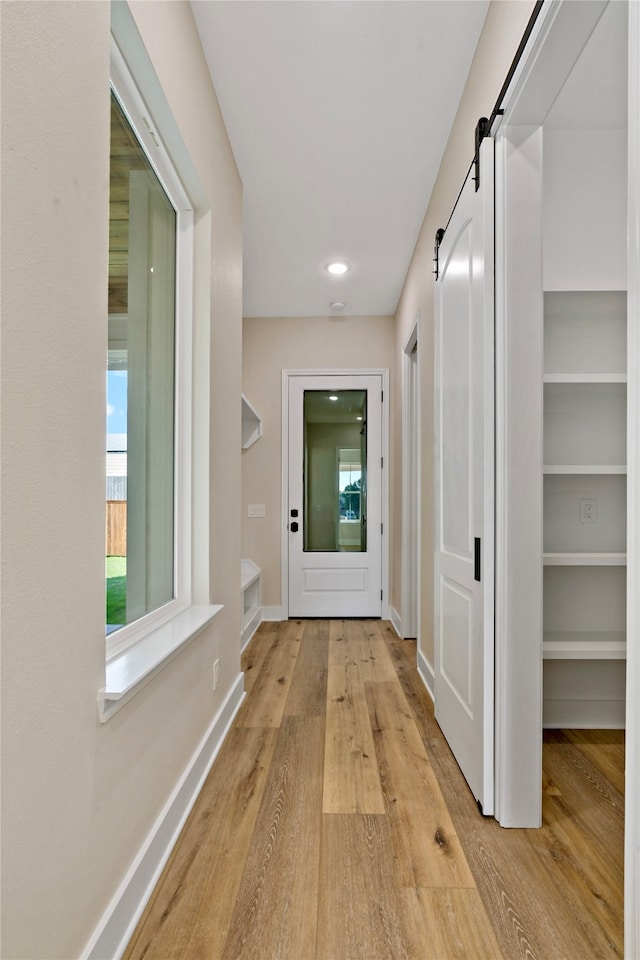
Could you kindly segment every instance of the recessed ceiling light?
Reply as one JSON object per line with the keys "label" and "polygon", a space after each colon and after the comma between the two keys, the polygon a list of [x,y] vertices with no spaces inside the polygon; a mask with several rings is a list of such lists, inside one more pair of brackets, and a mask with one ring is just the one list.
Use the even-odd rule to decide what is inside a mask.
{"label": "recessed ceiling light", "polygon": [[329,262],[326,266],[327,271],[333,275],[337,276],[342,275],[350,269],[349,264],[343,261],[337,260]]}
{"label": "recessed ceiling light", "polygon": [[363,417],[361,416],[356,416],[356,420],[358,421],[362,421],[363,419]]}
{"label": "recessed ceiling light", "polygon": [[339,399],[337,395],[330,395],[328,399],[332,401],[336,401]]}
{"label": "recessed ceiling light", "polygon": [[346,304],[341,301],[335,301],[330,303],[331,309],[339,313],[344,311]]}

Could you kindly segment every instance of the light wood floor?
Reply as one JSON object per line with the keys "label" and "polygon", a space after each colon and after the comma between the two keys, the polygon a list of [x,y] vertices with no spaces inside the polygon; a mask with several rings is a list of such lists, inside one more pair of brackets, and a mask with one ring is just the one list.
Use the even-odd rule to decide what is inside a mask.
{"label": "light wood floor", "polygon": [[126,960],[316,960],[436,960],[517,960],[587,960],[622,956],[623,900],[623,736],[614,732],[547,732],[544,745],[544,826],[539,830],[507,830],[482,817],[434,720],[432,706],[415,669],[416,643],[399,640],[386,621],[314,621],[262,624],[243,658],[247,696],[128,948]]}

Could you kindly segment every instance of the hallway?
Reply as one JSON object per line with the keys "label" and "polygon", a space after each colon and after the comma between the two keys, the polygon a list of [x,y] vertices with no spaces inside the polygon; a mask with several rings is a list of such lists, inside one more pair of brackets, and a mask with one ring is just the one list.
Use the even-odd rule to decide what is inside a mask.
{"label": "hallway", "polygon": [[128,948],[127,960],[212,958],[267,960],[344,960],[348,958],[436,960],[512,958],[585,960],[622,956],[623,736],[620,732],[546,732],[544,750],[544,824],[541,830],[503,830],[492,819],[482,819],[433,717],[432,704],[415,669],[415,643],[399,640],[387,622],[310,620],[262,624],[242,658],[248,694]]}

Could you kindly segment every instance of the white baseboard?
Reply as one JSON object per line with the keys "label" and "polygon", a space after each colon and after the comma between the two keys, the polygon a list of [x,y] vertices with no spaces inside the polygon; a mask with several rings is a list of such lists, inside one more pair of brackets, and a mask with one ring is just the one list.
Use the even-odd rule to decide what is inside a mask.
{"label": "white baseboard", "polygon": [[280,621],[288,619],[282,607],[283,606],[263,606],[262,611],[262,621]]}
{"label": "white baseboard", "polygon": [[435,702],[434,693],[434,672],[432,667],[420,649],[417,650],[417,666],[418,672],[432,701]]}
{"label": "white baseboard", "polygon": [[389,619],[397,634],[401,639],[403,638],[402,621],[400,616],[393,606],[389,605]]}
{"label": "white baseboard", "polygon": [[239,674],[159,816],[118,888],[92,936],[82,953],[83,960],[117,960],[122,956],[197,797],[245,696],[243,674]]}
{"label": "white baseboard", "polygon": [[543,699],[543,728],[604,729],[625,729],[625,700],[613,699],[604,699],[600,700],[590,699]]}
{"label": "white baseboard", "polygon": [[243,652],[263,619],[263,613],[262,608],[258,608],[258,609],[244,629],[242,633],[241,650]]}

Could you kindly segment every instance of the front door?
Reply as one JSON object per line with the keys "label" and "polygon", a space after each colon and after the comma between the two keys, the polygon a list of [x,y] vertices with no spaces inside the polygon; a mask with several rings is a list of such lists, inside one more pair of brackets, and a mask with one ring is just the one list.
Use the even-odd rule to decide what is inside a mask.
{"label": "front door", "polygon": [[469,785],[485,814],[493,814],[494,746],[494,502],[494,273],[493,269],[494,207],[493,142],[489,137],[483,142],[480,159],[480,188],[476,191],[475,180],[469,174],[439,248],[439,276],[436,282],[436,451],[435,716]]}
{"label": "front door", "polygon": [[288,531],[289,617],[380,617],[382,603],[382,375],[290,375],[288,379],[289,452],[288,463]]}

